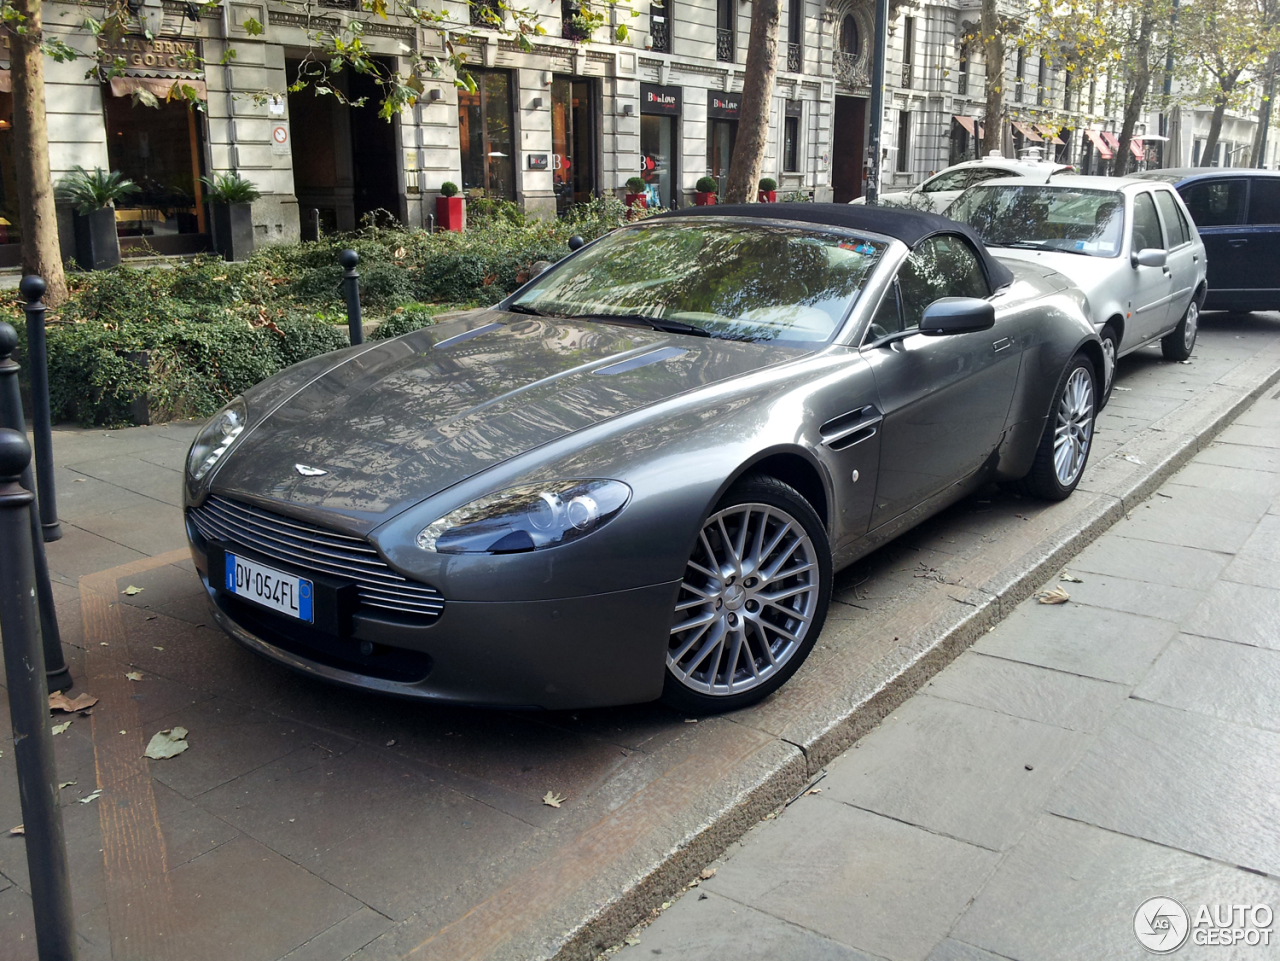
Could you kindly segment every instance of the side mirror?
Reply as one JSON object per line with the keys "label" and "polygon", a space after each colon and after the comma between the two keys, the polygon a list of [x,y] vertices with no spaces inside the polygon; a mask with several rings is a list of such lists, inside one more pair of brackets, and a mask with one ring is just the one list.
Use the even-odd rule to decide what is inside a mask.
{"label": "side mirror", "polygon": [[934,302],[925,309],[920,326],[920,333],[930,336],[939,336],[980,331],[991,329],[995,323],[995,307],[989,302],[980,298],[957,297],[945,297]]}
{"label": "side mirror", "polygon": [[1153,248],[1144,248],[1131,255],[1131,264],[1136,268],[1141,266],[1150,267],[1164,267],[1167,262],[1167,254],[1165,250]]}

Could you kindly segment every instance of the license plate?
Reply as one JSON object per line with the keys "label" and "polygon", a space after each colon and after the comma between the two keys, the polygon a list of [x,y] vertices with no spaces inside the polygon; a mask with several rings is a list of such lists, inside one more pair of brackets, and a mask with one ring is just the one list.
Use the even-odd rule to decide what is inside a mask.
{"label": "license plate", "polygon": [[313,623],[313,585],[311,581],[281,572],[275,569],[227,552],[225,572],[225,588],[228,592],[284,614],[309,623]]}

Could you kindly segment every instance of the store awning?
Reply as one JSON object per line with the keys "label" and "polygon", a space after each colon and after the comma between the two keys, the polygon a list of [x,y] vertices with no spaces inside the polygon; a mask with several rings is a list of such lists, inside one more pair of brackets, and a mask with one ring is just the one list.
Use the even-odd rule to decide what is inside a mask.
{"label": "store awning", "polygon": [[1111,159],[1113,156],[1113,149],[1103,140],[1100,131],[1087,130],[1083,132],[1093,144],[1103,159]]}
{"label": "store awning", "polygon": [[1136,160],[1140,161],[1144,160],[1145,150],[1142,140],[1137,138],[1131,138],[1129,145],[1130,151]]}
{"label": "store awning", "polygon": [[[161,100],[167,99],[175,84],[180,87],[189,87],[194,90],[198,99],[207,102],[207,86],[204,80],[151,77],[113,77],[110,81],[110,89],[113,96],[126,97],[143,88]],[[180,97],[180,92],[175,90],[175,97]]]}
{"label": "store awning", "polygon": [[1112,151],[1114,151],[1119,148],[1119,140],[1116,135],[1108,131],[1101,131],[1100,135],[1104,141]]}
{"label": "store awning", "polygon": [[953,120],[958,123],[972,136],[977,136],[977,122],[975,118],[957,115],[953,115]]}
{"label": "store awning", "polygon": [[1057,145],[1065,145],[1065,143],[1058,135],[1057,129],[1049,125],[1036,125],[1036,129],[1043,137],[1048,142]]}
{"label": "store awning", "polygon": [[1021,122],[1015,121],[1011,123],[1014,129],[1028,139],[1034,142],[1043,142],[1044,138],[1029,124]]}

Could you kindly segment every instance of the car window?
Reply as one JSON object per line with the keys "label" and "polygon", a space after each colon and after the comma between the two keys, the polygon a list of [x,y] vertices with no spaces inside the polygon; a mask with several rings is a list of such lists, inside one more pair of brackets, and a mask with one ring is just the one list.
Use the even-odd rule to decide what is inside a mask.
{"label": "car window", "polygon": [[1234,225],[1241,222],[1244,204],[1245,182],[1242,178],[1194,183],[1178,188],[1194,222],[1200,228],[1213,226]]}
{"label": "car window", "polygon": [[1156,200],[1169,240],[1170,246],[1175,247],[1188,242],[1190,238],[1189,232],[1181,217],[1177,204],[1172,194],[1166,190],[1158,190],[1155,194]]}
{"label": "car window", "polygon": [[1247,222],[1251,224],[1268,225],[1280,224],[1280,179],[1257,178],[1252,180],[1249,197]]}
{"label": "car window", "polygon": [[1165,249],[1164,243],[1154,201],[1149,193],[1143,192],[1134,196],[1134,213],[1132,250],[1136,252],[1143,249]]}
{"label": "car window", "polygon": [[890,334],[898,332],[904,329],[899,308],[898,289],[896,279],[886,291],[864,338],[864,343],[871,343]]}
{"label": "car window", "polygon": [[970,186],[989,180],[1014,175],[1009,171],[993,168],[973,168],[971,171],[971,176],[967,183]]}
{"label": "car window", "polygon": [[947,211],[947,217],[972,225],[987,246],[1063,251],[1084,256],[1117,257],[1122,245],[1124,217],[1124,197],[1118,191],[1076,188],[1068,184],[1038,184],[1025,182],[1015,184],[985,185],[969,188]]}
{"label": "car window", "polygon": [[902,329],[913,329],[919,327],[926,307],[942,297],[987,297],[990,292],[978,258],[966,241],[955,235],[940,235],[922,241],[906,259],[898,272],[898,292]]}
{"label": "car window", "polygon": [[928,192],[948,191],[953,190],[957,191],[963,189],[968,179],[969,169],[958,169],[957,170],[945,171],[923,185],[922,190]]}

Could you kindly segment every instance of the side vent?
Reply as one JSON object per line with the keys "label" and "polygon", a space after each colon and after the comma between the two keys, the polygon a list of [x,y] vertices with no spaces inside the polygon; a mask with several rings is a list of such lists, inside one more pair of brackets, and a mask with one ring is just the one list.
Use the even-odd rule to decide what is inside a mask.
{"label": "side vent", "polygon": [[823,444],[832,450],[838,451],[846,449],[874,437],[883,418],[874,405],[866,405],[843,414],[824,423],[820,429]]}

